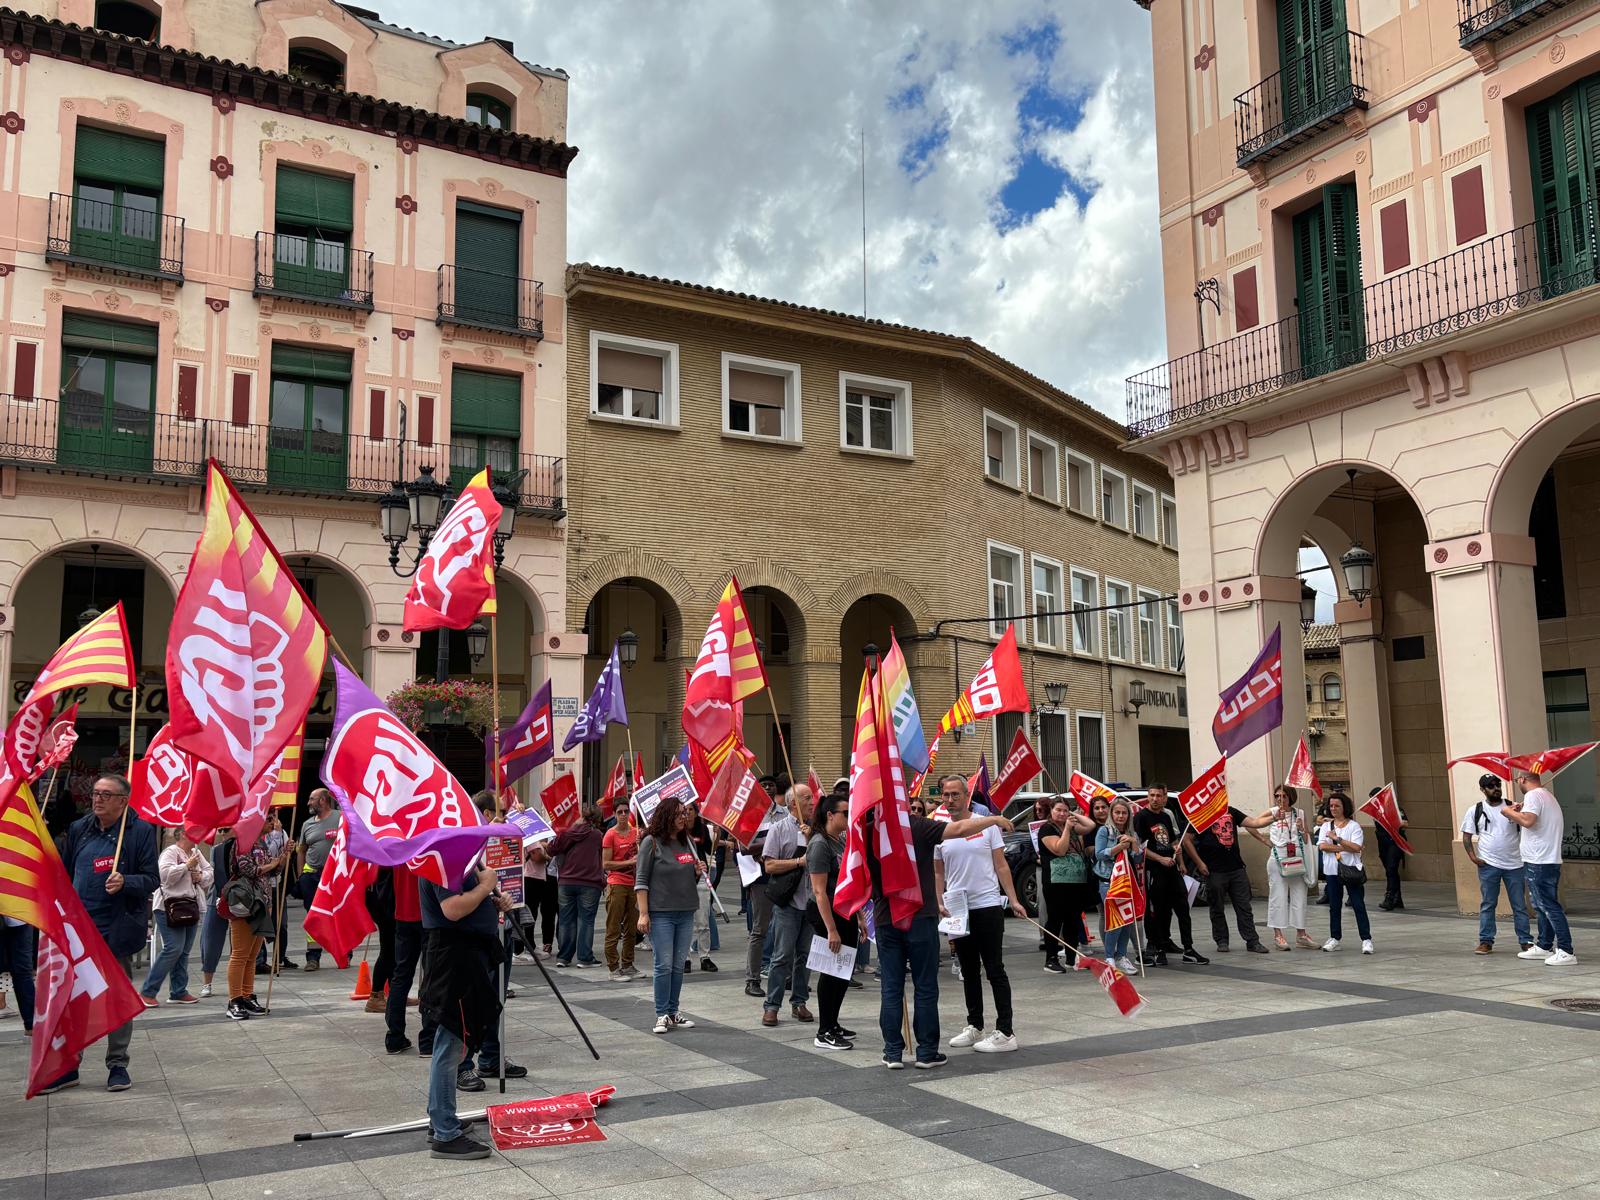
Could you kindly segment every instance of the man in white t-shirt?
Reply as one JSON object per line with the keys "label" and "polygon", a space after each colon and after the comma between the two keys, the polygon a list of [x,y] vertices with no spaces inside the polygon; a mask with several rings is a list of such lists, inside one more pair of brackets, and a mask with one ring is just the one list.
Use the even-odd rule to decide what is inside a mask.
{"label": "man in white t-shirt", "polygon": [[[969,1047],[981,1053],[1009,1052],[1018,1049],[1012,1022],[1011,991],[1002,956],[1006,904],[1020,918],[1026,912],[1018,900],[998,829],[991,826],[972,836],[942,841],[934,852],[935,883],[939,893],[941,915],[948,915],[943,898],[949,892],[964,892],[967,908],[968,934],[952,941],[961,970],[967,1013],[967,1026],[948,1043],[953,1047]],[[952,823],[966,820],[973,814],[966,778],[952,773],[941,780],[941,797]],[[992,990],[996,1013],[995,1031],[984,1037],[983,990],[979,972],[980,964]]]}
{"label": "man in white t-shirt", "polygon": [[1460,828],[1462,843],[1469,858],[1476,865],[1480,885],[1479,942],[1474,953],[1481,955],[1492,953],[1496,934],[1496,909],[1502,884],[1511,910],[1520,950],[1528,950],[1532,944],[1527,908],[1527,882],[1521,851],[1521,828],[1500,816],[1503,800],[1501,779],[1488,772],[1480,777],[1479,786],[1483,796],[1464,815]]}
{"label": "man in white t-shirt", "polygon": [[1569,925],[1558,895],[1561,871],[1564,819],[1558,799],[1542,785],[1541,775],[1530,771],[1517,771],[1516,784],[1522,795],[1519,803],[1502,805],[1499,814],[1520,827],[1520,848],[1531,896],[1538,915],[1538,943],[1517,955],[1525,959],[1542,958],[1547,966],[1564,966],[1576,963]]}

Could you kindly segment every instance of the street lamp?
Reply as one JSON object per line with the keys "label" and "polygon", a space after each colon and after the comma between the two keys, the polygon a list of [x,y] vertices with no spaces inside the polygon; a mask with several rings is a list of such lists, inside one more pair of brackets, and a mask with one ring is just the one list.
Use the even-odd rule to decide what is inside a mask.
{"label": "street lamp", "polygon": [[491,491],[496,501],[502,507],[493,541],[495,566],[497,570],[503,563],[506,544],[512,536],[519,493],[499,481],[491,485]]}
{"label": "street lamp", "polygon": [[632,628],[628,627],[618,636],[617,643],[619,660],[624,668],[631,670],[637,661],[638,654],[639,638]]}
{"label": "street lamp", "polygon": [[1052,713],[1059,711],[1068,689],[1067,684],[1057,681],[1046,682],[1044,688],[1049,708]]}
{"label": "street lamp", "polygon": [[97,595],[98,543],[92,543],[90,548],[92,556],[91,571],[91,598],[89,606],[80,612],[77,617],[77,621],[80,628],[87,626],[102,616],[104,612],[97,606]]}
{"label": "street lamp", "polygon": [[1376,567],[1376,556],[1357,539],[1353,541],[1350,547],[1339,559],[1351,597],[1358,603],[1363,603],[1372,594]]}
{"label": "street lamp", "polygon": [[[417,567],[448,506],[449,492],[447,487],[435,479],[433,465],[421,466],[419,476],[409,484],[394,482],[389,492],[379,499],[382,536],[390,548],[389,563],[393,573],[404,579],[415,574]],[[418,540],[418,548],[410,570],[400,570],[400,552],[414,527]]]}
{"label": "street lamp", "polygon": [[465,630],[469,656],[475,669],[487,653],[489,641],[489,630],[482,622],[476,620]]}
{"label": "street lamp", "polygon": [[1302,580],[1300,596],[1300,622],[1303,633],[1309,630],[1316,621],[1316,608],[1318,593],[1308,582]]}
{"label": "street lamp", "polygon": [[868,642],[863,648],[862,652],[864,660],[869,667],[875,664],[880,655],[880,650],[876,643],[872,642]]}
{"label": "street lamp", "polygon": [[1119,715],[1126,717],[1132,716],[1136,721],[1142,708],[1147,702],[1145,694],[1146,683],[1142,680],[1134,679],[1129,682],[1128,689],[1128,698],[1126,702],[1118,711]]}

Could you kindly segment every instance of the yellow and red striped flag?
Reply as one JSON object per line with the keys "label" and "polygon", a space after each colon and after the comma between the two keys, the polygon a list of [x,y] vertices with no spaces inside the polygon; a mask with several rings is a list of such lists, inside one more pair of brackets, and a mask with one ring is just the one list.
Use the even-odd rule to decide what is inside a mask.
{"label": "yellow and red striped flag", "polygon": [[305,730],[303,725],[286,746],[277,765],[276,777],[268,802],[270,807],[294,807],[297,802]]}
{"label": "yellow and red striped flag", "polygon": [[6,785],[3,799],[0,803],[0,915],[22,921],[44,931],[52,918],[47,905],[50,860],[60,861],[26,782],[16,786]]}
{"label": "yellow and red striped flag", "polygon": [[1145,917],[1145,893],[1132,869],[1127,852],[1118,855],[1114,863],[1111,877],[1108,883],[1103,911],[1105,930],[1110,931],[1133,923]]}
{"label": "yellow and red striped flag", "polygon": [[703,639],[696,665],[688,680],[682,723],[685,733],[704,748],[718,747],[737,732],[736,706],[768,686],[768,679],[736,578],[730,577]]}
{"label": "yellow and red striped flag", "polygon": [[59,648],[43,668],[5,734],[5,756],[10,772],[20,780],[30,781],[37,776],[41,739],[51,719],[55,696],[64,690],[93,685],[133,688],[136,674],[121,601],[69,637]]}

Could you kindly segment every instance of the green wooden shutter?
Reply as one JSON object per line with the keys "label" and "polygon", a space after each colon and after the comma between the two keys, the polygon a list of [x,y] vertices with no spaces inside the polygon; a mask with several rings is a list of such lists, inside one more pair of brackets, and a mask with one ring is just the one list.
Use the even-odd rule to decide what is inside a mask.
{"label": "green wooden shutter", "polygon": [[520,259],[520,220],[515,213],[460,201],[456,212],[455,301],[457,315],[465,320],[503,324],[515,328],[517,315],[517,281]]}
{"label": "green wooden shutter", "polygon": [[272,369],[274,374],[292,375],[327,382],[349,382],[352,377],[350,353],[285,344],[274,344],[272,354]]}
{"label": "green wooden shutter", "polygon": [[158,331],[156,326],[112,320],[69,311],[64,316],[62,330],[62,344],[78,349],[83,349],[154,355],[158,350]]}
{"label": "green wooden shutter", "polygon": [[1331,321],[1336,367],[1348,365],[1364,358],[1364,295],[1361,282],[1359,233],[1356,189],[1353,183],[1343,182],[1330,185],[1324,189],[1324,205],[1327,213],[1328,259],[1332,298],[1329,314]]}
{"label": "green wooden shutter", "polygon": [[350,178],[321,174],[281,165],[278,169],[275,206],[277,219],[280,224],[309,226],[323,230],[353,231],[353,182]]}
{"label": "green wooden shutter", "polygon": [[1347,30],[1344,0],[1278,0],[1278,18],[1282,119],[1287,130],[1295,129],[1319,116],[1331,96],[1349,84],[1349,50],[1342,36]]}
{"label": "green wooden shutter", "polygon": [[451,422],[453,432],[519,437],[521,414],[521,381],[519,377],[458,368],[452,373]]}
{"label": "green wooden shutter", "polygon": [[1305,374],[1311,376],[1322,372],[1330,350],[1330,333],[1324,309],[1332,294],[1326,255],[1326,215],[1323,207],[1319,205],[1295,216],[1293,224],[1300,358]]}
{"label": "green wooden shutter", "polygon": [[75,177],[161,192],[164,184],[164,142],[88,126],[80,125],[77,130],[75,154]]}
{"label": "green wooden shutter", "polygon": [[1594,172],[1597,161],[1595,118],[1600,115],[1600,90],[1588,80],[1528,110],[1530,165],[1534,196],[1542,288],[1546,295],[1555,295],[1582,285],[1593,277],[1594,263],[1591,228],[1596,189]]}

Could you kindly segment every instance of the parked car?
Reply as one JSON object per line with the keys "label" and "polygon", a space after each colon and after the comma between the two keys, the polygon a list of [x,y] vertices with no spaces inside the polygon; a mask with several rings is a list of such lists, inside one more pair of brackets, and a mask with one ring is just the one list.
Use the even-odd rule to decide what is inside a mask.
{"label": "parked car", "polygon": [[[1015,825],[1013,831],[1003,836],[1005,856],[1017,889],[1018,897],[1029,916],[1037,919],[1039,915],[1039,873],[1036,867],[1039,860],[1029,827],[1036,798],[1054,798],[1055,793],[1035,791],[1020,792],[1005,807],[1002,814]],[[1113,783],[1114,790],[1138,806],[1143,800],[1146,791]]]}

